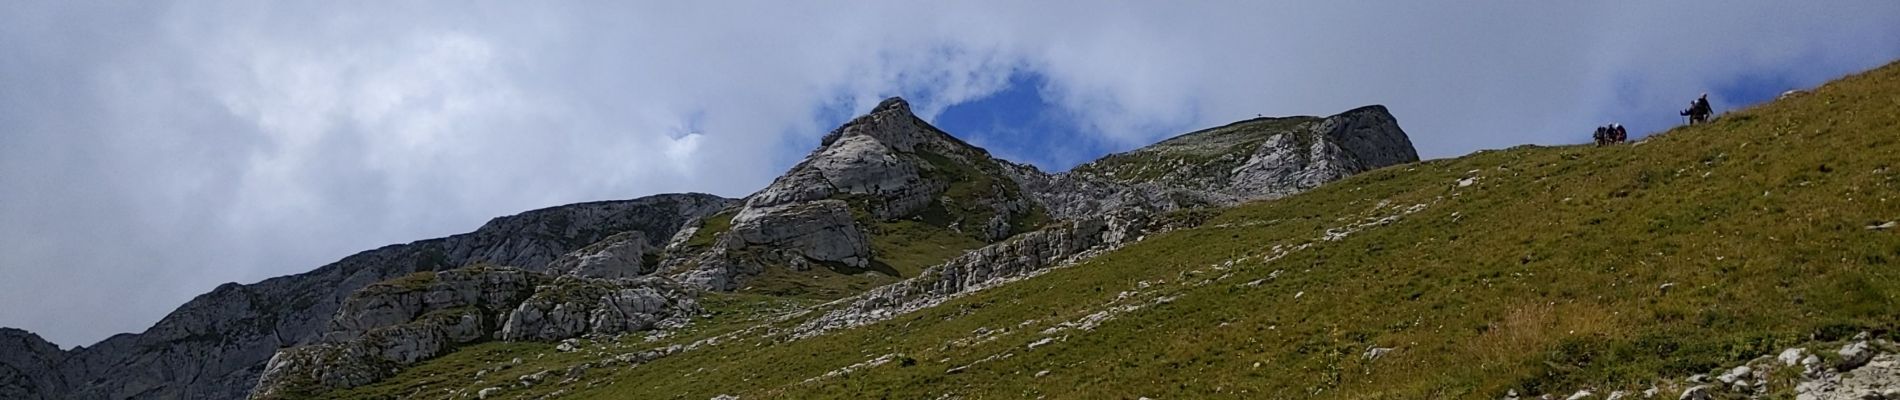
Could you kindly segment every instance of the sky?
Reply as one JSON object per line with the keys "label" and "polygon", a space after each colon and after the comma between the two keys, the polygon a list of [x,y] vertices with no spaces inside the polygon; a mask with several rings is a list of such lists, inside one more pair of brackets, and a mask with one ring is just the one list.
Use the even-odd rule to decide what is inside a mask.
{"label": "sky", "polygon": [[1636,136],[1668,128],[1691,98],[1707,91],[1718,109],[1741,107],[1900,58],[1900,1],[1675,1],[1525,2],[1520,1],[856,2],[151,1],[95,2],[25,0],[0,4],[0,326],[29,329],[63,346],[87,345],[116,333],[142,331],[178,305],[221,284],[303,272],[363,249],[470,231],[490,218],[560,204],[682,191],[745,197],[796,162],[829,130],[887,96],[905,96],[919,115],[995,155],[1054,171],[1184,132],[1262,115],[1327,115],[1369,104],[1386,104],[1427,159],[1516,145],[1582,143],[1596,125],[1620,121]]}

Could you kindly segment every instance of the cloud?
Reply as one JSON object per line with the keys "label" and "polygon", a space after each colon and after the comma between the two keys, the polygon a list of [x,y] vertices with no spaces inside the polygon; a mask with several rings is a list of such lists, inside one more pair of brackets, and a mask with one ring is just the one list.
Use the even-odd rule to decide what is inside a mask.
{"label": "cloud", "polygon": [[1617,119],[1639,132],[1664,128],[1693,94],[1710,90],[1725,107],[1780,85],[1809,85],[1889,61],[1900,52],[1899,3],[1871,1],[1787,4],[1768,1],[1723,3],[1629,1],[1570,4],[1491,2],[1269,4],[1265,2],[995,3],[629,3],[147,2],[126,5],[28,1],[0,4],[0,112],[0,276],[0,324],[34,329],[65,345],[90,343],[114,332],[141,330],[176,305],[219,284],[299,272],[374,246],[468,231],[492,217],[551,205],[685,190],[744,196],[797,160],[829,129],[887,95],[906,95],[926,118],[1032,83],[1046,105],[1029,129],[988,128],[981,135],[1043,135],[1034,141],[988,136],[979,141],[1046,166],[1067,166],[1087,154],[1126,149],[1176,133],[1262,114],[1329,114],[1372,102],[1388,104],[1425,154],[1436,158],[1519,143],[1579,143],[1590,126]]}

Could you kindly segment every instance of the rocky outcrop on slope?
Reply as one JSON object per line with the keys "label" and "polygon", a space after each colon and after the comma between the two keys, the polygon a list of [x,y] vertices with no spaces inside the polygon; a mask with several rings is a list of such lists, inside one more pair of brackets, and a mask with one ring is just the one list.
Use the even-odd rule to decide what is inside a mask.
{"label": "rocky outcrop on slope", "polygon": [[1136,240],[1150,227],[1150,216],[1141,212],[1123,212],[1082,219],[1023,234],[967,253],[939,266],[928,269],[916,277],[875,289],[843,301],[841,306],[799,326],[794,336],[807,337],[832,330],[866,324],[936,305],[963,294],[1036,275],[1050,268],[1109,251]]}
{"label": "rocky outcrop on slope", "polygon": [[252,397],[263,400],[365,385],[390,376],[405,366],[446,354],[458,346],[494,339],[515,340],[558,340],[592,334],[609,335],[678,325],[701,310],[691,296],[677,285],[660,278],[610,279],[550,275],[516,269],[479,266],[438,272],[422,272],[372,285],[354,294],[340,310],[319,342],[280,351],[267,363]]}
{"label": "rocky outcrop on slope", "polygon": [[667,279],[651,278],[603,280],[568,276],[555,279],[552,283],[537,288],[536,293],[511,311],[498,335],[502,340],[519,341],[552,341],[587,335],[607,335],[676,327],[684,323],[685,318],[700,311],[698,304],[686,289]]}
{"label": "rocky outcrop on slope", "polygon": [[597,278],[628,278],[651,275],[658,267],[657,259],[661,250],[653,245],[642,231],[629,231],[616,234],[587,247],[556,259],[545,268],[551,273],[558,275],[570,275]]}
{"label": "rocky outcrop on slope", "polygon": [[437,272],[431,271],[420,272],[371,285],[351,295],[333,318],[323,338],[324,342],[337,342],[355,339],[372,330],[412,322],[433,312],[470,308],[489,314],[487,321],[501,320],[493,315],[503,313],[535,293],[536,286],[546,279],[543,275],[511,268],[477,266]]}
{"label": "rocky outcrop on slope", "polygon": [[472,233],[391,246],[359,253],[307,273],[276,278],[253,284],[226,284],[187,303],[143,333],[118,335],[93,346],[74,349],[59,363],[60,375],[70,384],[65,392],[46,395],[52,398],[110,399],[141,398],[234,399],[249,395],[266,363],[280,348],[317,342],[350,294],[370,284],[418,271],[440,270],[482,262],[539,270],[559,256],[621,232],[638,231],[653,242],[673,235],[679,228],[733,204],[733,200],[704,194],[656,195],[635,200],[583,203],[538,210],[494,219]]}
{"label": "rocky outcrop on slope", "polygon": [[58,394],[65,392],[66,384],[57,367],[67,355],[63,350],[32,333],[17,329],[0,328],[0,398],[29,400],[56,399]]}
{"label": "rocky outcrop on slope", "polygon": [[1397,122],[1383,106],[1370,105],[1327,117],[1260,118],[1190,133],[1132,151],[1111,155],[1055,176],[1021,171],[1014,176],[1055,216],[1068,217],[1133,206],[1159,211],[1208,206],[1222,206],[1244,201],[1283,197],[1361,172],[1392,165],[1418,161],[1417,152]]}
{"label": "rocky outcrop on slope", "polygon": [[677,262],[679,280],[706,289],[732,290],[767,268],[805,269],[812,265],[838,265],[850,270],[862,270],[877,260],[864,224],[881,220],[920,219],[938,228],[992,242],[1029,228],[1023,221],[1036,210],[1036,204],[1026,199],[1014,183],[1000,178],[1008,163],[991,158],[986,152],[954,138],[913,115],[905,100],[893,97],[823,137],[820,147],[767,187],[749,197],[731,221],[729,232],[719,232],[711,248],[690,259]]}

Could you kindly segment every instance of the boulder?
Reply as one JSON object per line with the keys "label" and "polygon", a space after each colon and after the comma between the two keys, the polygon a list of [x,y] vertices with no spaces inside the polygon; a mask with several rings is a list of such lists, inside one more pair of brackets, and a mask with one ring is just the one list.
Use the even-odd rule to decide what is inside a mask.
{"label": "boulder", "polygon": [[651,255],[655,255],[659,251],[644,233],[637,231],[629,231],[613,235],[579,250],[564,255],[549,263],[547,270],[556,275],[569,275],[593,278],[631,278],[651,275],[659,266],[655,263],[646,259]]}

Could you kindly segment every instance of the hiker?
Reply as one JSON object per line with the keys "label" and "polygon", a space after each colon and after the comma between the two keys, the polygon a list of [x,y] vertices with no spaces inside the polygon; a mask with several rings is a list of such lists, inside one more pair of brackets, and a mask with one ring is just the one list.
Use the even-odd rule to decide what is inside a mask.
{"label": "hiker", "polygon": [[1612,123],[1610,128],[1611,132],[1611,139],[1613,143],[1626,143],[1628,138],[1627,134],[1627,130],[1619,123]]}
{"label": "hiker", "polygon": [[1680,112],[1681,115],[1688,116],[1691,125],[1695,124],[1708,122],[1712,112],[1712,108],[1707,99],[1707,93],[1703,93],[1699,98],[1691,102],[1690,107],[1686,110]]}
{"label": "hiker", "polygon": [[1606,127],[1602,126],[1598,126],[1593,135],[1593,140],[1596,146],[1601,147],[1607,143],[1608,139],[1608,131]]}

